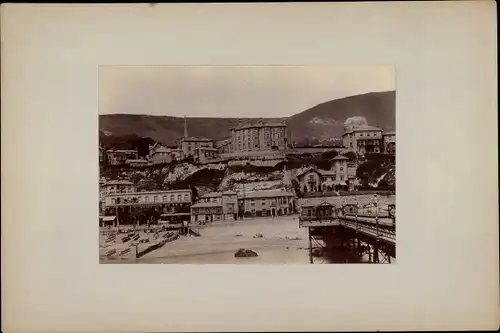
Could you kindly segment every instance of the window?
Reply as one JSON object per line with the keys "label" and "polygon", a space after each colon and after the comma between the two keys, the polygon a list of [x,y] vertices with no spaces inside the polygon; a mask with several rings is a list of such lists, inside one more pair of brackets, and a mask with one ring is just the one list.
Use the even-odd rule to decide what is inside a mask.
{"label": "window", "polygon": [[264,206],[266,205],[266,201],[264,200],[263,199],[261,204]]}
{"label": "window", "polygon": [[315,178],[314,180],[314,175],[309,175],[309,177],[308,177],[310,182],[314,182]]}
{"label": "window", "polygon": [[157,202],[159,198],[159,196],[155,195],[154,198],[154,202]]}
{"label": "window", "polygon": [[175,196],[174,195],[170,195],[170,201],[175,201]]}
{"label": "window", "polygon": [[342,175],[340,175],[340,180],[343,181],[344,180],[344,176]]}
{"label": "window", "polygon": [[251,206],[254,206],[255,204],[254,200],[251,201]]}
{"label": "window", "polygon": [[112,199],[111,200],[112,204],[115,204],[116,202],[114,198]]}
{"label": "window", "polygon": [[182,195],[178,194],[180,195],[177,195],[177,201],[181,201],[182,199]]}
{"label": "window", "polygon": [[149,196],[145,196],[145,201],[148,202],[149,200]]}
{"label": "window", "polygon": [[342,172],[343,171],[343,167],[340,167],[340,171]]}
{"label": "window", "polygon": [[189,195],[188,194],[184,194],[184,199],[185,201],[189,201]]}
{"label": "window", "polygon": [[167,197],[165,194],[163,197],[163,201],[166,202],[167,201]]}

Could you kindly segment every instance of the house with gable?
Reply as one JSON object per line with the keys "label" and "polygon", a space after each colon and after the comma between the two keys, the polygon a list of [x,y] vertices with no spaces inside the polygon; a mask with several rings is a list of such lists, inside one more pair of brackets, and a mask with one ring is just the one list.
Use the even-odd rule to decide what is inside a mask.
{"label": "house with gable", "polygon": [[353,173],[352,168],[348,166],[349,159],[342,155],[338,155],[331,161],[333,162],[330,170],[323,170],[313,167],[309,167],[300,171],[297,175],[297,179],[300,185],[301,192],[320,192],[342,190],[353,190],[356,184],[355,177],[355,172]]}
{"label": "house with gable", "polygon": [[149,150],[149,154],[148,158],[151,163],[154,164],[171,163],[173,160],[180,159],[180,152],[176,152],[175,149],[169,148],[162,144],[157,142],[153,145],[150,145]]}

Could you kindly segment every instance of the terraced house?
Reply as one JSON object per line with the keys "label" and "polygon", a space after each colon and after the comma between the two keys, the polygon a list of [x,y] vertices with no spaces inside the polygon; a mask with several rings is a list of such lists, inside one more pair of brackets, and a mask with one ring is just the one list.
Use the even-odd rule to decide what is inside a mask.
{"label": "terraced house", "polygon": [[255,216],[275,216],[292,214],[295,208],[294,193],[282,190],[269,190],[265,191],[243,192],[238,196],[239,210],[240,216],[252,217]]}
{"label": "terraced house", "polygon": [[105,200],[105,216],[117,216],[117,223],[124,224],[135,224],[154,223],[158,222],[160,215],[164,218],[166,218],[166,222],[176,222],[189,221],[192,198],[192,194],[190,189],[183,189],[179,190],[151,191],[140,192],[120,193],[106,195]]}
{"label": "terraced house", "polygon": [[235,220],[238,216],[238,204],[237,193],[232,191],[226,191],[222,192],[211,192],[204,195],[191,207],[191,222],[210,222],[224,220]]}

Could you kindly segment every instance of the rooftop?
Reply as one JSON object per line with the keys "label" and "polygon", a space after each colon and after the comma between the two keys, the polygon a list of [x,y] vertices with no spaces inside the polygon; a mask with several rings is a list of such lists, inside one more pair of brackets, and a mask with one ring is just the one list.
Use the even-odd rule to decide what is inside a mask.
{"label": "rooftop", "polygon": [[133,183],[127,180],[112,180],[105,182],[104,185],[133,185]]}
{"label": "rooftop", "polygon": [[383,134],[384,136],[387,135],[396,135],[396,132],[384,132]]}
{"label": "rooftop", "polygon": [[217,148],[205,147],[200,147],[197,149],[202,150],[215,151],[219,151],[218,150]]}
{"label": "rooftop", "polygon": [[150,149],[153,153],[166,152],[171,152],[171,148],[168,148],[162,145],[157,145],[150,148]]}
{"label": "rooftop", "polygon": [[225,195],[234,195],[238,194],[234,191],[228,190],[227,191],[223,191],[222,194]]}
{"label": "rooftop", "polygon": [[299,177],[310,171],[311,171],[321,174],[321,172],[317,169],[316,168],[311,166],[312,167],[308,167],[302,170],[297,173],[297,177]]}
{"label": "rooftop", "polygon": [[299,199],[299,204],[297,204],[301,207],[308,207],[322,205],[327,204],[332,205],[334,206],[338,201],[338,199],[334,197],[330,196],[331,197],[319,197],[309,198]]}
{"label": "rooftop", "polygon": [[188,138],[183,138],[180,140],[185,141],[203,142],[212,142],[213,140],[208,138],[200,137],[186,137]]}
{"label": "rooftop", "polygon": [[159,195],[166,194],[177,193],[190,192],[190,189],[178,189],[176,190],[169,190],[149,191],[142,191],[130,193],[126,193],[110,194],[107,196],[114,196],[133,195],[155,195],[155,194]]}
{"label": "rooftop", "polygon": [[222,207],[222,205],[221,203],[213,202],[199,202],[191,206],[193,208],[202,208],[207,207],[205,208],[212,207]]}
{"label": "rooftop", "polygon": [[242,198],[247,199],[258,198],[262,198],[283,197],[291,197],[294,195],[290,192],[288,192],[279,190],[276,190],[272,191],[263,191],[249,192],[242,195]]}
{"label": "rooftop", "polygon": [[125,149],[121,149],[119,150],[115,150],[113,151],[112,149],[112,152],[119,153],[137,153],[137,150]]}
{"label": "rooftop", "polygon": [[304,199],[300,205],[302,207],[308,207],[327,206],[334,207],[335,205],[332,201],[326,200],[329,198],[310,198],[308,199]]}
{"label": "rooftop", "polygon": [[332,159],[335,160],[348,160],[350,159],[342,155],[337,155],[337,156]]}
{"label": "rooftop", "polygon": [[208,198],[219,197],[223,194],[220,192],[208,192],[210,193],[205,193],[205,194],[200,197],[202,198]]}
{"label": "rooftop", "polygon": [[315,172],[321,175],[326,176],[335,175],[336,173],[336,171],[330,170],[324,170],[318,169],[314,167],[310,167],[303,170],[303,171],[297,174],[297,177],[299,177],[308,172],[311,171]]}
{"label": "rooftop", "polygon": [[252,128],[275,127],[286,127],[287,125],[285,120],[281,121],[282,122],[276,121],[265,121],[261,119],[258,122],[254,123],[241,124],[231,129],[238,130]]}
{"label": "rooftop", "polygon": [[351,128],[345,131],[343,135],[344,137],[344,135],[356,132],[369,131],[382,131],[382,129],[377,127],[366,125],[368,126],[354,126]]}
{"label": "rooftop", "polygon": [[127,158],[126,163],[147,163],[149,162],[143,159],[128,159]]}

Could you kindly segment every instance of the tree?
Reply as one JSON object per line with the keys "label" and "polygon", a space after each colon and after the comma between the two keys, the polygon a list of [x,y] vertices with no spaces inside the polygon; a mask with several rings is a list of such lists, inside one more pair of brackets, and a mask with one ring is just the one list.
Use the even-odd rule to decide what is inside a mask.
{"label": "tree", "polygon": [[361,180],[362,184],[366,186],[368,183],[373,182],[378,178],[384,174],[385,170],[382,165],[380,161],[369,160],[359,165],[356,171],[356,177]]}
{"label": "tree", "polygon": [[144,157],[149,155],[149,146],[153,144],[154,144],[154,140],[150,139],[152,138],[146,137],[148,138],[141,138],[137,139],[136,143],[136,147],[138,152],[138,156],[140,157]]}
{"label": "tree", "polygon": [[335,150],[329,150],[331,151],[327,151],[322,154],[322,158],[328,160],[332,159],[338,155],[338,152]]}
{"label": "tree", "polygon": [[351,161],[356,159],[356,154],[354,152],[350,151],[348,152],[347,152],[344,154],[342,155],[344,156],[350,159],[348,160],[352,160]]}
{"label": "tree", "polygon": [[198,192],[195,186],[191,185],[190,184],[190,188],[192,192],[192,202],[195,202],[198,198]]}

